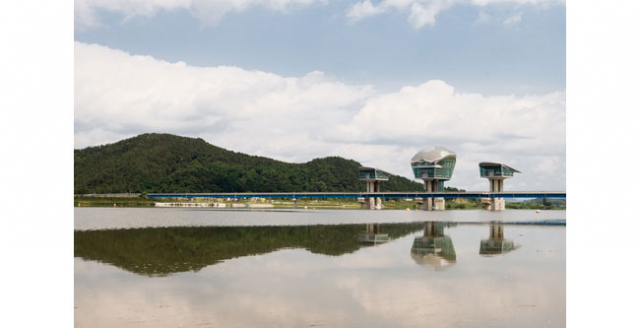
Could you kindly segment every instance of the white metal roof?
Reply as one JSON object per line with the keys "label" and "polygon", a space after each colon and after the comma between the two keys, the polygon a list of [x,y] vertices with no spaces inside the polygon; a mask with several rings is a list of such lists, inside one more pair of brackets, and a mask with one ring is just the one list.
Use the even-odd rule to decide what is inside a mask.
{"label": "white metal roof", "polygon": [[456,154],[452,151],[446,148],[438,146],[433,147],[428,147],[418,152],[411,160],[411,164],[422,162],[435,163],[445,158],[450,157],[456,158]]}

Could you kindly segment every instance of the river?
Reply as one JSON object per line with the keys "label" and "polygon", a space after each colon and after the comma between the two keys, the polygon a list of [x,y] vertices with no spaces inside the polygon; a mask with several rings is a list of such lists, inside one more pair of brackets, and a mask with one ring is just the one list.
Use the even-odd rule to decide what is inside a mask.
{"label": "river", "polygon": [[566,315],[566,211],[543,211],[509,210],[502,212],[471,210],[432,212],[419,211],[190,209],[173,208],[75,208],[74,226],[75,326],[82,327],[142,326],[283,327],[541,327],[564,327]]}

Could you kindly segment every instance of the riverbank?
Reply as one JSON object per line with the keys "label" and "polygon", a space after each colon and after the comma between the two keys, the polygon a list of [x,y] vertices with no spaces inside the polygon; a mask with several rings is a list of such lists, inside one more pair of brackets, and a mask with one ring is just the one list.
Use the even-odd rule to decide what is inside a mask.
{"label": "riverbank", "polygon": [[[242,207],[257,204],[271,205],[275,208],[294,208],[294,202],[290,200],[272,200],[268,199],[248,200],[214,200],[216,201],[201,199],[188,200],[184,198],[165,198],[153,199],[138,197],[106,197],[76,196],[74,199],[74,207],[154,207],[158,203],[172,203],[177,204],[181,203],[196,204],[198,203],[209,204],[215,203],[220,204],[224,204],[228,207]],[[360,203],[352,200],[337,199],[321,200],[310,200],[302,199],[297,201],[297,207],[303,209],[327,208],[346,209],[360,209]],[[506,209],[549,210],[566,210],[566,205],[545,205],[541,203],[528,202],[506,203]],[[461,201],[456,199],[446,202],[446,210],[483,209],[483,205],[479,202],[465,200]],[[419,205],[413,201],[399,200],[390,200],[382,202],[382,208],[384,209],[407,210],[405,209],[415,210],[419,209]]]}

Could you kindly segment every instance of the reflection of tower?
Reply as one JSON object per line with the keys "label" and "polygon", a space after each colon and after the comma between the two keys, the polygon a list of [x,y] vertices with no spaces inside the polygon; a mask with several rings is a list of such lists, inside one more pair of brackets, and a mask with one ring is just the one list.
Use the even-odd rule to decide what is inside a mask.
{"label": "reflection of tower", "polygon": [[[366,193],[376,192],[380,192],[381,181],[388,181],[389,177],[391,174],[385,171],[376,168],[370,167],[359,167],[359,179],[366,182]],[[381,209],[381,197],[367,197],[363,200],[362,209]]]}
{"label": "reflection of tower", "polygon": [[441,270],[449,267],[456,263],[456,253],[451,238],[444,235],[444,227],[443,223],[435,222],[427,222],[425,227],[423,236],[415,238],[411,251],[411,256],[417,264],[426,267],[430,267],[436,270]]}
{"label": "reflection of tower", "polygon": [[[483,162],[479,164],[481,177],[489,179],[490,185],[490,191],[491,193],[504,191],[504,180],[513,176],[514,173],[521,173],[520,171],[501,163]],[[505,208],[505,203],[504,198],[488,198],[481,201],[486,205],[486,209],[494,211],[503,211]]]}
{"label": "reflection of tower", "polygon": [[366,224],[366,231],[359,233],[358,238],[358,242],[366,244],[371,244],[376,245],[374,244],[384,243],[389,241],[389,237],[387,233],[382,233],[379,222],[374,224]]}
{"label": "reflection of tower", "polygon": [[[456,154],[452,151],[442,147],[428,147],[417,153],[411,160],[411,165],[416,179],[422,179],[424,182],[424,187],[427,192],[444,192],[444,182],[451,179],[456,163]],[[423,210],[445,210],[445,203],[443,198],[433,198],[429,197],[424,200]]]}
{"label": "reflection of tower", "polygon": [[500,223],[491,223],[490,230],[490,234],[489,239],[481,240],[480,251],[480,255],[497,255],[504,254],[516,249],[514,245],[513,241],[504,239],[503,225]]}

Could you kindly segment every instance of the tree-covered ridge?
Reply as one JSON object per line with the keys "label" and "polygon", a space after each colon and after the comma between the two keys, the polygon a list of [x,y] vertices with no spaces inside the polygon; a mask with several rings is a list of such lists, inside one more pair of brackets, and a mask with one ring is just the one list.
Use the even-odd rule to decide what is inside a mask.
{"label": "tree-covered ridge", "polygon": [[[95,193],[149,192],[269,192],[289,191],[296,192],[365,191],[365,183],[359,180],[357,171],[361,164],[355,161],[336,157],[327,157],[300,164],[287,163],[267,158],[230,151],[212,145],[199,138],[191,138],[165,134],[144,134],[111,144],[87,148],[74,151],[74,188],[76,194]],[[391,177],[382,184],[382,191],[422,191],[422,185],[402,177]]]}
{"label": "tree-covered ridge", "polygon": [[[303,248],[313,253],[336,256],[356,251],[365,245],[358,242],[358,233],[366,231],[366,225],[362,224],[344,225],[237,227],[185,227],[74,231],[74,256],[110,264],[137,274],[152,276],[160,276],[178,272],[196,271],[224,260],[253,255],[269,253],[284,248]],[[380,224],[380,231],[387,234],[394,239],[424,229],[425,223]]]}

